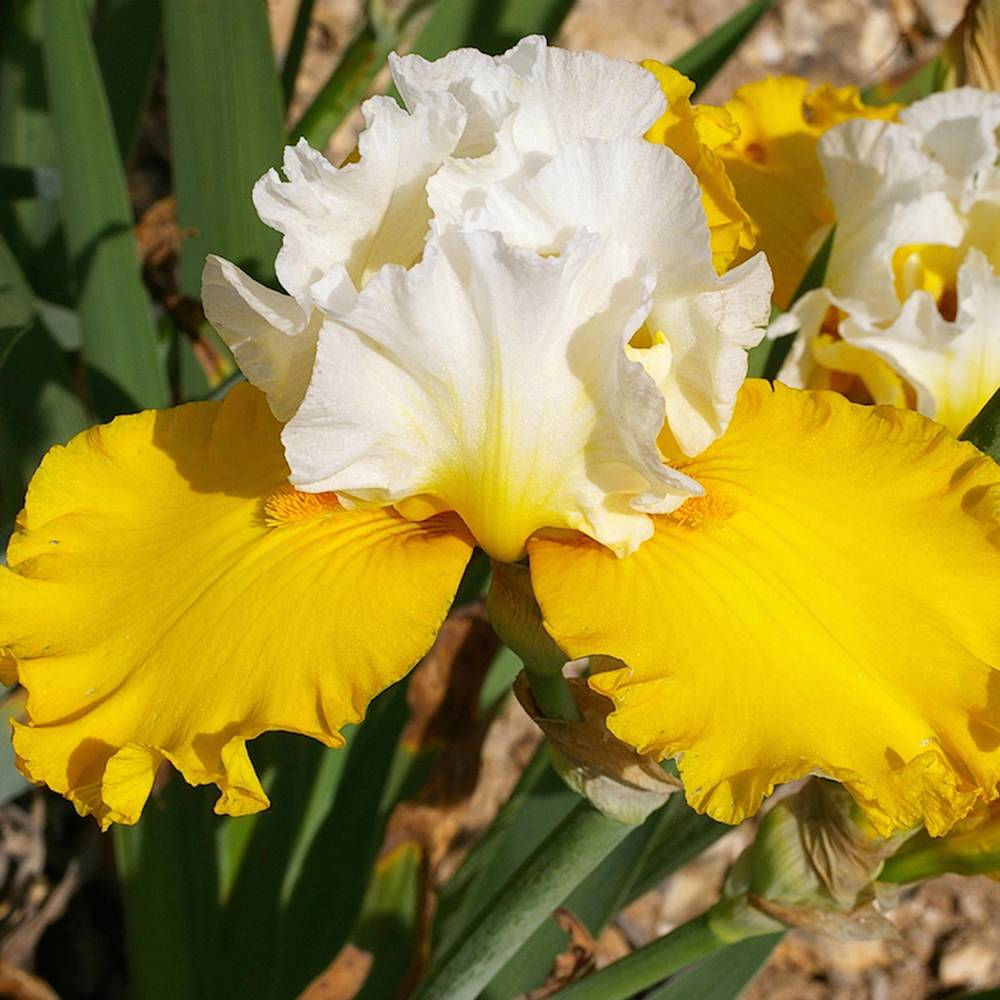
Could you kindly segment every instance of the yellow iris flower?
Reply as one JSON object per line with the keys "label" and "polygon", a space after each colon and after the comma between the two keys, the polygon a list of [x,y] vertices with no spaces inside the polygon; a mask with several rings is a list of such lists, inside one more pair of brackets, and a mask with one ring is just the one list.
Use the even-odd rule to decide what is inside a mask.
{"label": "yellow iris flower", "polygon": [[734,184],[736,196],[751,218],[757,247],[767,254],[775,278],[775,303],[785,309],[835,218],[827,193],[817,148],[820,137],[834,125],[855,118],[894,120],[899,110],[897,105],[874,107],[863,105],[856,87],[811,86],[804,78],[787,76],[771,77],[742,86],[723,107],[737,127],[737,137],[717,150]]}
{"label": "yellow iris flower", "polygon": [[807,293],[774,327],[799,330],[779,377],[791,386],[845,390],[855,398],[913,407],[959,434],[1000,386],[1000,343],[995,318],[1000,296],[1000,248],[997,193],[1000,187],[996,130],[1000,120],[1000,95],[968,88],[935,94],[904,109],[896,122],[849,121],[829,130],[819,143],[819,158],[838,223],[822,287]]}
{"label": "yellow iris flower", "polygon": [[[256,194],[285,235],[278,274],[289,295],[267,290],[217,260],[206,269],[206,306],[256,385],[239,385],[223,400],[121,417],[50,451],[34,478],[0,578],[0,666],[28,689],[27,720],[13,734],[20,767],[105,824],[136,822],[164,761],[194,784],[216,784],[218,813],[245,815],[269,804],[246,750],[249,739],[280,728],[336,745],[377,693],[403,676],[432,643],[476,544],[497,561],[527,560],[546,629],[569,657],[603,654],[620,662],[589,681],[613,702],[609,729],[641,753],[676,758],[690,803],[727,823],[751,814],[777,783],[815,772],[841,780],[880,832],[924,822],[939,834],[979,803],[996,798],[1000,771],[1000,468],[916,412],[857,406],[839,397],[743,380],[747,349],[759,340],[769,309],[770,278],[760,257],[719,275],[698,180],[679,156],[642,138],[665,111],[659,83],[643,69],[589,54],[562,53],[530,38],[497,60],[465,50],[434,64],[408,57],[393,64],[408,111],[372,105],[360,159],[336,172],[300,147]],[[422,131],[450,152],[400,158],[413,169],[403,177],[364,151]],[[427,229],[392,242],[402,217]],[[365,231],[346,239],[337,213]]]}

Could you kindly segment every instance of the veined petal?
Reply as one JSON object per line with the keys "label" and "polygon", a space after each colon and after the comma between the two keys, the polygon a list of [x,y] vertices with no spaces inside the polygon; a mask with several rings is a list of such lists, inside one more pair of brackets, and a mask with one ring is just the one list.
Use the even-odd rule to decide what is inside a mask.
{"label": "veined petal", "polygon": [[28,724],[17,726],[13,740],[23,773],[69,796],[81,813],[93,813],[102,824],[137,821],[161,761],[170,761],[191,784],[216,783],[221,793],[215,810],[236,815],[258,811],[269,804],[248,757],[245,742],[265,731],[282,728],[340,746],[339,728],[360,719],[370,698],[403,675],[431,644],[471,551],[455,521],[415,524],[389,511],[346,511],[330,496],[304,496],[289,488],[277,424],[256,389],[238,385],[224,401],[122,417],[51,451],[36,474],[8,554],[10,569],[0,569],[0,662],[28,689]]}
{"label": "veined petal", "polygon": [[638,345],[633,357],[643,363],[644,348],[668,349],[669,361],[661,366],[651,355],[647,368],[665,396],[667,426],[661,446],[666,453],[698,454],[725,430],[747,369],[746,350],[761,341],[770,309],[771,278],[762,254],[720,277],[714,269],[712,249],[698,182],[684,161],[670,150],[639,139],[612,142],[588,139],[569,144],[531,179],[490,188],[481,211],[470,213],[468,225],[501,232],[509,243],[548,253],[558,252],[577,225],[615,238],[636,250],[656,268],[656,282],[646,326],[650,343]]}
{"label": "veined petal", "polygon": [[882,358],[917,390],[917,409],[959,434],[1000,386],[1000,338],[995,321],[1000,312],[1000,279],[981,252],[971,248],[958,273],[958,314],[953,322],[942,317],[937,303],[928,293],[917,291],[908,298],[896,320],[883,330],[848,319],[841,326],[845,340]]}
{"label": "veined petal", "polygon": [[431,215],[426,192],[427,180],[453,152],[465,127],[465,112],[452,96],[444,94],[408,113],[387,97],[372,97],[361,107],[366,127],[359,137],[359,159],[337,168],[304,140],[285,149],[283,168],[287,181],[272,169],[256,183],[252,198],[262,220],[285,236],[275,266],[281,285],[296,298],[308,297],[311,287],[333,268],[344,268],[359,289],[370,275],[388,262],[410,266],[421,254]]}
{"label": "veined petal", "polygon": [[458,511],[483,549],[499,560],[514,561],[522,555],[527,537],[541,527],[578,529],[625,554],[649,536],[651,525],[643,511],[670,509],[700,490],[695,482],[664,465],[654,444],[664,419],[663,398],[642,367],[626,358],[625,344],[647,315],[653,276],[634,250],[582,230],[554,258],[508,247],[497,233],[452,231],[429,243],[423,260],[412,269],[386,268],[367,285],[353,309],[322,329],[313,379],[303,403],[282,434],[295,485],[309,491],[332,491],[359,504],[405,504],[407,514],[445,509]]}
{"label": "veined petal", "polygon": [[923,821],[938,835],[981,800],[996,798],[1000,764],[1000,467],[926,418],[903,409],[859,407],[832,393],[807,393],[752,380],[746,384],[728,433],[684,468],[705,486],[705,495],[656,520],[656,534],[628,559],[617,561],[585,539],[537,538],[529,544],[533,586],[550,633],[570,657],[605,653],[628,665],[591,676],[591,686],[615,701],[608,728],[642,752],[677,758],[690,803],[731,824],[754,812],[775,785],[813,772],[843,781],[881,833]]}

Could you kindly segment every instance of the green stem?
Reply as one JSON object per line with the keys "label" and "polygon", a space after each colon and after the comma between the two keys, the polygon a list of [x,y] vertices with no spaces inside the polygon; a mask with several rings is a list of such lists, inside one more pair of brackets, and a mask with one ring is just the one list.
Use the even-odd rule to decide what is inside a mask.
{"label": "green stem", "polygon": [[546,718],[569,721],[578,721],[581,716],[562,671],[554,673],[546,670],[535,670],[525,662],[525,674],[536,702]]}
{"label": "green stem", "polygon": [[635,952],[559,991],[557,1000],[627,1000],[644,990],[660,983],[685,966],[720,951],[735,942],[720,937],[712,927],[713,910],[709,910]]}
{"label": "green stem", "polygon": [[385,64],[389,54],[400,42],[396,36],[386,39],[378,36],[371,23],[365,25],[350,43],[337,67],[291,131],[289,142],[293,143],[304,137],[315,148],[322,149],[345,118],[366,96],[376,76]]}
{"label": "green stem", "polygon": [[598,812],[588,802],[581,802],[510,878],[461,941],[428,976],[413,1000],[474,1000],[508,960],[567,896],[634,828],[611,819]]}

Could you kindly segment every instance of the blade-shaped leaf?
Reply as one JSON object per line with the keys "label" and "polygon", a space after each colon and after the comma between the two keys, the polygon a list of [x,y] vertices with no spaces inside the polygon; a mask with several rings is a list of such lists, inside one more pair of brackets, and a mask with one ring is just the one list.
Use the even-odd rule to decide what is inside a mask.
{"label": "blade-shaped leaf", "polygon": [[739,942],[703,960],[692,967],[679,973],[661,988],[648,994],[646,1000],[687,1000],[696,996],[700,1000],[736,1000],[745,990],[767,962],[783,935],[776,933]]}
{"label": "blade-shaped leaf", "polygon": [[[624,905],[661,881],[693,858],[728,829],[692,811],[680,795],[675,795],[626,838],[562,904],[573,913],[593,935],[597,936],[610,920]],[[567,934],[550,918],[542,924],[532,937],[506,965],[483,993],[484,1000],[502,1000],[540,985],[549,971],[554,958],[567,945]]]}
{"label": "blade-shaped leaf", "polygon": [[748,4],[672,62],[673,66],[695,83],[695,94],[707,85],[743,42],[764,14],[773,6],[774,0],[752,0]]}
{"label": "blade-shaped leaf", "polygon": [[[0,228],[34,292],[41,297],[64,304],[71,303],[67,257],[61,229],[60,206],[54,198],[58,193],[55,138],[47,105],[41,51],[42,20],[40,0],[22,0],[18,3],[0,4],[0,159],[5,169],[19,173],[22,194],[26,185],[34,189],[31,197],[12,201],[0,197]],[[8,191],[8,181],[4,180],[1,190]]]}
{"label": "blade-shaped leaf", "polygon": [[315,0],[300,0],[292,32],[283,62],[281,77],[282,91],[285,104],[290,104],[294,95],[295,85],[306,43]]}
{"label": "blade-shaped leaf", "polygon": [[253,183],[268,169],[279,164],[284,140],[283,112],[279,82],[272,49],[265,4],[255,2],[171,0],[163,6],[173,167],[180,228],[194,231],[181,245],[180,276],[181,291],[198,299],[202,267],[207,253],[216,253],[238,264],[261,281],[273,280],[273,262],[279,245],[279,235],[259,221],[250,199]]}
{"label": "blade-shaped leaf", "polygon": [[174,773],[160,794],[148,803],[142,819],[134,827],[114,827],[116,864],[125,902],[127,944],[132,996],[137,1000],[173,1000],[178,997],[216,997],[219,974],[219,874],[214,844],[219,821],[212,813],[212,793],[205,789],[191,789]]}
{"label": "blade-shaped leaf", "polygon": [[121,158],[127,161],[133,148],[141,116],[149,93],[160,45],[160,0],[102,0],[99,7],[94,37],[96,52],[109,104],[109,108]]}
{"label": "blade-shaped leaf", "polygon": [[970,442],[1000,462],[1000,387],[982,409],[963,431],[959,438]]}
{"label": "blade-shaped leaf", "polygon": [[42,457],[51,445],[65,442],[91,422],[74,389],[73,381],[64,353],[42,320],[38,318],[12,347],[6,363],[0,371],[0,542],[5,542],[15,517],[22,507],[25,488]]}
{"label": "blade-shaped leaf", "polygon": [[34,297],[20,268],[5,240],[0,237],[0,367],[4,363],[16,341],[33,322],[36,312]]}
{"label": "blade-shaped leaf", "polygon": [[141,279],[128,199],[107,103],[81,0],[45,0],[45,29],[43,40],[46,83],[56,131],[62,190],[62,211],[83,334],[83,349],[95,412],[104,419],[129,410],[167,405],[166,381],[157,353],[155,330]]}
{"label": "blade-shaped leaf", "polygon": [[[791,333],[773,339],[765,338],[748,353],[748,376],[774,380],[786,359],[797,334]],[[792,305],[808,292],[823,286],[836,232],[835,225],[830,231],[810,263],[791,300]],[[772,321],[777,313],[772,310]]]}
{"label": "blade-shaped leaf", "polygon": [[509,0],[505,3],[484,2],[480,0],[439,0],[416,41],[413,50],[429,59],[439,58],[454,48],[472,46],[493,54],[501,53],[512,46],[525,35],[542,34],[552,40],[572,6],[572,0]]}

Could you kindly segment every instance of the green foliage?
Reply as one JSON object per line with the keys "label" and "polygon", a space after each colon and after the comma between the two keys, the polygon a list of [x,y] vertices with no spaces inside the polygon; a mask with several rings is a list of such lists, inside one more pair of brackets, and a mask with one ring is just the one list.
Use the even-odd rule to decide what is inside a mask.
{"label": "green foliage", "polygon": [[81,0],[45,0],[43,44],[45,76],[57,145],[62,194],[61,203],[70,266],[83,335],[83,355],[94,411],[105,419],[121,413],[168,403],[166,380],[157,355],[155,329],[139,270],[139,263],[132,232],[132,214],[105,93]]}
{"label": "green foliage", "polygon": [[695,83],[695,94],[707,85],[743,42],[759,21],[774,6],[774,0],[753,0],[673,62],[673,66]]}
{"label": "green foliage", "polygon": [[[774,381],[789,352],[796,333],[790,333],[772,340],[766,338],[748,353],[748,376],[753,377],[762,377]],[[823,285],[837,227],[833,227],[816,253],[792,297],[792,305],[807,293]]]}
{"label": "green foliage", "polygon": [[1000,462],[1000,390],[999,388],[964,430],[960,436],[961,440],[967,440]]}
{"label": "green foliage", "polygon": [[163,6],[172,156],[179,226],[191,232],[181,246],[180,289],[195,298],[200,296],[201,271],[207,253],[216,253],[234,262],[260,280],[273,280],[273,263],[279,244],[279,235],[259,221],[249,197],[253,184],[267,169],[280,163],[284,135],[281,89],[272,51],[265,4],[235,0],[171,0]]}
{"label": "green foliage", "polygon": [[[314,0],[301,0],[281,72],[275,63],[265,3],[238,0],[14,0],[0,7],[0,535],[8,535],[29,478],[45,451],[93,423],[144,407],[222,395],[240,376],[210,378],[174,316],[149,296],[136,249],[134,209],[125,180],[164,56],[172,186],[181,234],[177,290],[197,305],[204,256],[216,252],[270,284],[280,237],[257,219],[249,195],[261,173],[280,164],[286,113],[300,65]],[[139,1000],[180,997],[282,1000],[303,990],[348,941],[374,954],[376,968],[361,995],[368,1000],[396,994],[422,943],[425,860],[413,843],[378,857],[392,808],[421,788],[431,756],[400,741],[407,711],[405,682],[383,693],[337,752],[291,734],[264,734],[252,752],[274,807],[261,815],[234,819],[212,814],[213,791],[189,788],[174,774],[159,786],[139,824],[114,831],[114,847],[126,909],[132,994]],[[619,908],[686,862],[723,831],[677,798],[635,830],[607,820],[562,784],[541,749],[525,770],[512,796],[441,892],[430,947],[430,976],[424,996],[503,998],[539,984],[566,939],[550,914],[564,903],[596,934]],[[420,0],[399,6],[373,0],[341,62],[290,134],[321,146],[373,88],[391,49],[404,44],[430,59],[464,44],[499,53],[530,32],[555,36],[572,0]],[[676,63],[701,86],[707,83],[771,4],[755,0]],[[504,700],[519,663],[504,649],[494,661],[479,699],[483,720]],[[482,555],[469,567],[458,602],[481,597],[490,567]],[[25,787],[7,759],[0,759],[0,800]],[[8,716],[22,707],[14,696],[3,703]]]}

